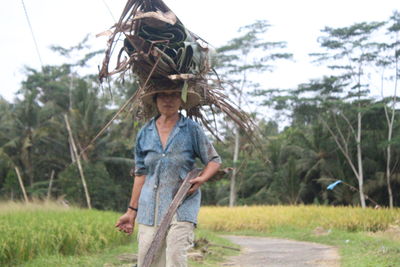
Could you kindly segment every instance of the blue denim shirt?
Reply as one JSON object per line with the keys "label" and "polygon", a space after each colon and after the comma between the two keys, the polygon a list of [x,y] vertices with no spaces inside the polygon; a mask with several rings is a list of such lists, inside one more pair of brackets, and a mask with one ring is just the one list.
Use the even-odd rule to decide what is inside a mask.
{"label": "blue denim shirt", "polygon": [[[158,191],[157,223],[155,224],[159,225],[162,219],[167,212],[170,204],[182,181],[188,172],[193,169],[196,157],[200,159],[205,166],[211,161],[220,163],[221,159],[208,139],[201,127],[194,121],[181,115],[179,120],[169,135],[165,148],[163,149],[155,122],[157,118],[154,118],[141,129],[138,134],[134,151],[135,157],[135,175],[146,175],[146,179],[141,191],[138,207],[137,222],[141,224],[150,225],[154,226],[157,194]],[[201,193],[199,190],[187,197],[177,210],[177,220],[197,223],[197,215],[200,207]]]}

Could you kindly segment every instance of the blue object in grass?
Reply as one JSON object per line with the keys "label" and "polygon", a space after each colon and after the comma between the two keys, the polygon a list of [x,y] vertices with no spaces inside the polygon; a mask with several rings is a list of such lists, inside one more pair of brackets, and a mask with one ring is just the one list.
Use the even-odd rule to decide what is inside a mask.
{"label": "blue object in grass", "polygon": [[332,183],[329,185],[327,187],[328,190],[332,190],[339,184],[343,182],[340,180],[335,181],[334,183]]}

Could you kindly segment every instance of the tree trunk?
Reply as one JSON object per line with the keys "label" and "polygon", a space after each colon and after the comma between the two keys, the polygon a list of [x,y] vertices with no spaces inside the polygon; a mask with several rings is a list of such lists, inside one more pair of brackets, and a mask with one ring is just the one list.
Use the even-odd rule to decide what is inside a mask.
{"label": "tree trunk", "polygon": [[[391,116],[389,119],[389,115],[386,104],[385,107],[385,114],[388,125],[388,143],[387,150],[386,175],[387,189],[388,193],[389,203],[389,207],[392,208],[394,207],[393,194],[391,184],[391,144],[393,132],[394,123],[396,110],[395,105],[396,107],[397,97],[397,87],[399,74],[398,71],[398,61],[396,56],[395,67],[395,77],[394,92],[392,100],[391,112]],[[384,98],[383,91],[383,83],[382,86],[382,98]]]}
{"label": "tree trunk", "polygon": [[366,207],[364,191],[363,186],[364,179],[363,174],[363,165],[362,158],[361,139],[361,120],[362,118],[360,110],[358,113],[358,120],[357,139],[357,152],[358,172],[358,181],[359,187],[360,201],[362,208]]}
{"label": "tree trunk", "polygon": [[233,160],[233,169],[230,184],[230,190],[229,207],[232,207],[236,205],[236,180],[238,164],[237,165],[238,159],[239,150],[240,142],[240,137],[239,128],[236,124],[235,127],[235,142]]}
{"label": "tree trunk", "polygon": [[24,198],[26,203],[30,202],[29,201],[28,196],[27,198],[27,193],[26,193],[22,178],[19,170],[18,167],[15,167],[15,170],[17,174],[18,179],[21,189],[23,193]]}
{"label": "tree trunk", "polygon": [[[233,169],[230,184],[230,192],[229,203],[229,207],[232,207],[236,205],[237,190],[236,187],[236,181],[238,170],[237,171],[238,165],[238,161],[240,142],[240,135],[239,126],[235,124],[235,142],[233,160]],[[241,105],[241,100],[244,87],[244,86],[246,82],[246,73],[244,73],[241,88],[239,92],[238,102],[238,106],[240,109]]]}
{"label": "tree trunk", "polygon": [[361,138],[361,112],[358,113],[358,124],[357,133],[350,123],[348,119],[344,116],[343,117],[347,123],[354,135],[354,139],[357,143],[356,148],[357,146],[357,166],[355,165],[355,161],[353,160],[349,151],[349,144],[336,123],[338,134],[335,134],[331,128],[326,121],[322,120],[322,122],[327,129],[330,133],[338,147],[341,152],[350,166],[357,180],[359,187],[358,189],[360,197],[360,202],[362,207],[365,208],[365,196],[363,190],[363,168],[362,159]]}
{"label": "tree trunk", "polygon": [[89,209],[91,209],[91,202],[87,186],[86,181],[84,174],[83,169],[81,165],[80,157],[77,150],[73,137],[71,129],[69,124],[68,117],[65,113],[64,116],[64,117],[67,128],[69,135],[69,140],[71,144],[76,158],[79,171],[84,189],[85,194],[87,203]]}
{"label": "tree trunk", "polygon": [[[393,208],[393,195],[391,185],[391,172],[390,168],[391,160],[391,145],[389,144],[387,148],[387,153],[386,172],[386,178],[387,186],[389,201],[389,207],[392,208]],[[390,134],[391,134],[392,127],[389,128]],[[391,139],[392,138],[388,138],[389,143]]]}
{"label": "tree trunk", "polygon": [[54,170],[52,170],[50,180],[47,194],[47,198],[46,198],[48,202],[50,200],[52,187],[54,177],[55,173]]}

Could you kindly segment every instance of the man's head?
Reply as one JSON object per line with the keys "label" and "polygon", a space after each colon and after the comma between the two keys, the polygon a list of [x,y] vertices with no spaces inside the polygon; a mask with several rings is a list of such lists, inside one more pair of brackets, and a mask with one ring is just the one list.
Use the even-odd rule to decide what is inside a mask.
{"label": "man's head", "polygon": [[170,91],[166,91],[158,93],[157,92],[154,96],[156,107],[160,114],[165,115],[171,115],[178,112],[181,107],[182,102],[181,97],[181,92],[176,90],[172,90]]}

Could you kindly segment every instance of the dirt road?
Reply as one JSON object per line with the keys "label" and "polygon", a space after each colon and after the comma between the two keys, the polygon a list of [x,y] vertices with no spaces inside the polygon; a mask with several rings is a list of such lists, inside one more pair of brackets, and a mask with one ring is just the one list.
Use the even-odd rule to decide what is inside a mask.
{"label": "dirt road", "polygon": [[240,236],[223,236],[226,238],[242,247],[242,253],[237,256],[230,257],[222,266],[239,267],[284,267],[300,267],[304,266],[311,267],[319,266],[324,267],[340,267],[340,260],[338,252],[335,247],[328,246],[315,243],[294,241],[283,239],[258,237]]}

